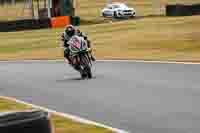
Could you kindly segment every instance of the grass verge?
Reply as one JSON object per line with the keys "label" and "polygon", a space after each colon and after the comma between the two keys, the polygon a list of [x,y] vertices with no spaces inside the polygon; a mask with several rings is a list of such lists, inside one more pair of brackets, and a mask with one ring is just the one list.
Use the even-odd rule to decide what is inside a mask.
{"label": "grass verge", "polygon": [[[154,60],[186,61],[191,61],[200,62],[200,30],[199,32],[200,16],[180,17],[151,16],[147,17],[129,20],[106,23],[80,27],[81,30],[87,32],[89,36],[93,43],[95,54],[98,59],[131,59]],[[11,60],[34,59],[59,59],[63,57],[63,53],[60,47],[60,35],[63,29],[47,29],[43,30],[24,31],[18,32],[0,33],[0,60]]]}
{"label": "grass verge", "polygon": [[[84,124],[72,121],[71,119],[67,119],[53,114],[52,115],[51,119],[55,128],[55,133],[112,133],[112,131],[102,128],[95,126]],[[10,101],[6,99],[4,99],[0,97],[0,112],[12,111],[14,110],[19,111],[24,110],[31,109],[31,107],[21,104]]]}

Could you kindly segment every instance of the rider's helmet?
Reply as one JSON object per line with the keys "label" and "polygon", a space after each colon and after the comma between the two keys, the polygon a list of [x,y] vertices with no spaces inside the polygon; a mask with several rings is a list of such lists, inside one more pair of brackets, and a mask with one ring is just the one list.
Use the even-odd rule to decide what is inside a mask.
{"label": "rider's helmet", "polygon": [[79,30],[81,29],[77,29],[76,31],[78,36],[85,38],[83,39],[86,40],[87,40],[87,35],[84,33]]}
{"label": "rider's helmet", "polygon": [[75,31],[76,31],[74,26],[72,25],[67,25],[69,26],[66,26],[65,30],[65,34],[69,37],[73,37],[71,36],[75,35]]}
{"label": "rider's helmet", "polygon": [[83,33],[80,35],[85,39],[83,40],[87,40],[88,39],[87,34]]}
{"label": "rider's helmet", "polygon": [[77,28],[76,31],[77,35],[80,36],[82,35],[82,31],[81,33],[80,29]]}

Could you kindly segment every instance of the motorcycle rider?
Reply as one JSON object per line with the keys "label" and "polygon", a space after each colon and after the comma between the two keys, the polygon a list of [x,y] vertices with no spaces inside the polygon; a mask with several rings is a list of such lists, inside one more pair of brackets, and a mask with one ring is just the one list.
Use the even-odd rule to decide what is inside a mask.
{"label": "motorcycle rider", "polygon": [[[70,53],[68,41],[70,40],[72,36],[77,35],[84,38],[84,39],[87,43],[88,48],[91,48],[91,44],[89,40],[87,39],[87,35],[86,37],[79,29],[76,29],[73,25],[70,25],[66,26],[64,31],[61,36],[61,41],[63,42],[64,52],[64,57],[68,60],[69,64],[71,64],[71,60],[69,56],[70,56]],[[95,61],[95,59],[91,52],[90,53],[92,62],[93,61]]]}

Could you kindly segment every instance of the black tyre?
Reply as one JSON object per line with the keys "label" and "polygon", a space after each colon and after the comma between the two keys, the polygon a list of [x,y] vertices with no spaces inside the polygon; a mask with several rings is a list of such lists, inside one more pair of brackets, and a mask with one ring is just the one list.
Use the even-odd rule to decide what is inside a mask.
{"label": "black tyre", "polygon": [[82,80],[83,79],[87,78],[87,74],[86,73],[82,73],[81,76]]}
{"label": "black tyre", "polygon": [[136,17],[133,15],[129,17],[132,18],[132,19]]}
{"label": "black tyre", "polygon": [[87,76],[90,80],[92,78],[92,74],[91,69],[89,66],[87,69],[86,67],[87,74]]}
{"label": "black tyre", "polygon": [[83,55],[81,57],[81,64],[83,68],[82,75],[81,74],[82,78],[86,78],[86,77],[90,79],[91,77],[92,79],[91,66],[91,61],[88,55],[87,54]]}
{"label": "black tyre", "polygon": [[90,73],[92,72],[88,73],[88,78],[91,79],[92,79],[92,73]]}
{"label": "black tyre", "polygon": [[41,111],[37,110],[33,110],[31,111],[18,112],[2,113],[0,115],[0,132],[3,133],[52,133],[52,129],[49,118],[49,114],[46,112]]}
{"label": "black tyre", "polygon": [[106,17],[106,14],[104,13],[101,14],[103,15],[101,16]]}
{"label": "black tyre", "polygon": [[115,10],[114,14],[114,18],[118,18],[117,13]]}

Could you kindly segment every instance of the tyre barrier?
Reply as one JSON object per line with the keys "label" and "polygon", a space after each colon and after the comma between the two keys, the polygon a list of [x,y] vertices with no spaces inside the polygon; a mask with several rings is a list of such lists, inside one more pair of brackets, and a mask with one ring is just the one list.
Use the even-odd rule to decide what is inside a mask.
{"label": "tyre barrier", "polygon": [[1,113],[0,114],[0,133],[52,133],[52,129],[49,118],[49,114],[46,112],[35,110],[36,111],[19,112]]}
{"label": "tyre barrier", "polygon": [[178,4],[174,5],[166,5],[166,15],[169,16],[189,16],[196,15],[200,15],[200,4],[186,5],[181,4]]}

